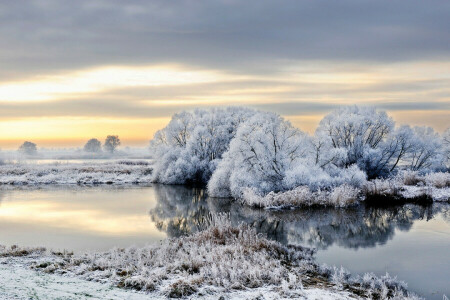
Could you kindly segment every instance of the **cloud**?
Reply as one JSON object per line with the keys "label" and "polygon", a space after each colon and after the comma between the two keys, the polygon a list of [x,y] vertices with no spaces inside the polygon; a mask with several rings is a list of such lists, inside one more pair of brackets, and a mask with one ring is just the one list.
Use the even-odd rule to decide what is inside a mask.
{"label": "cloud", "polygon": [[[192,1],[140,0],[133,1],[109,0],[89,1],[23,0],[24,1],[0,1],[0,125],[7,129],[10,124],[19,124],[23,134],[29,124],[39,124],[45,118],[67,118],[73,122],[70,133],[74,134],[78,119],[129,120],[138,119],[140,123],[128,131],[142,130],[151,118],[165,118],[183,109],[221,105],[245,105],[277,112],[289,117],[313,123],[321,116],[338,106],[351,104],[374,105],[407,119],[410,110],[412,122],[420,113],[427,114],[421,122],[443,127],[450,110],[450,17],[450,2],[446,0],[413,1],[389,0],[370,1],[348,0],[287,0],[282,2],[263,0],[257,2],[232,0]],[[93,123],[86,121],[84,131],[89,132],[88,125]]]}
{"label": "cloud", "polygon": [[326,0],[313,1],[305,0],[272,1],[262,0],[256,5],[250,1],[168,1],[162,0],[129,2],[117,0],[79,1],[25,0],[21,1],[4,1],[0,3],[0,62],[2,66],[0,77],[33,76],[40,73],[110,64],[147,64],[171,62],[244,72],[270,72],[277,69],[276,65],[287,64],[292,60],[321,60],[386,62],[412,60],[437,60],[448,59],[450,51],[450,17],[450,4],[447,0],[413,1],[388,0],[370,1],[344,0],[340,1]]}

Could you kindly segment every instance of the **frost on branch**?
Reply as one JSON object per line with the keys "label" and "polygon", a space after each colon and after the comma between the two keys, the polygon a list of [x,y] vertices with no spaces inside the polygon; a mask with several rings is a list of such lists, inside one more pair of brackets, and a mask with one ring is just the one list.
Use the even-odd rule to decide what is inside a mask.
{"label": "frost on branch", "polygon": [[199,109],[193,111],[183,112],[174,115],[169,124],[163,129],[157,132],[150,144],[153,153],[155,158],[155,163],[153,177],[153,181],[170,184],[198,183],[206,184],[214,171],[223,154],[228,148],[230,141],[234,136],[239,125],[245,120],[257,112],[249,108],[234,107],[227,108]]}
{"label": "frost on branch", "polygon": [[[396,126],[393,120],[384,112],[368,107],[349,106],[339,108],[323,118],[314,136],[308,136],[277,114],[236,107],[198,110],[176,114],[166,128],[157,132],[151,143],[155,160],[152,181],[171,184],[196,183],[207,184],[209,194],[214,197],[231,197],[246,200],[252,205],[263,206],[277,195],[276,200],[286,207],[294,203],[307,205],[322,204],[342,206],[346,203],[354,203],[354,197],[340,197],[335,201],[332,195],[337,195],[334,190],[341,185],[347,185],[335,191],[350,191],[350,188],[358,189],[365,186],[367,179],[393,178],[402,170],[418,171],[422,174],[438,171],[445,171],[446,147],[446,139],[427,127]],[[303,197],[293,200],[292,195],[301,190],[308,190],[312,193],[314,200],[307,200]],[[281,197],[290,198],[281,202]]]}
{"label": "frost on branch", "polygon": [[276,193],[272,192],[263,197],[258,195],[251,189],[244,190],[242,200],[245,204],[256,207],[269,208],[301,207],[308,206],[326,206],[343,207],[352,205],[357,203],[359,198],[360,190],[346,184],[344,184],[334,188],[330,191],[324,190],[320,190],[313,192],[306,186],[302,186],[283,192]]}
{"label": "frost on branch", "polygon": [[323,167],[317,161],[310,137],[294,127],[280,116],[272,113],[261,113],[255,115],[247,121],[242,123],[236,134],[235,138],[231,141],[229,150],[224,154],[223,159],[218,165],[208,185],[208,190],[212,196],[231,196],[235,198],[244,198],[244,191],[249,189],[257,195],[263,197],[270,193],[285,192],[300,187],[305,186],[313,191],[323,188],[331,188],[340,184],[347,183],[359,187],[365,180],[365,174],[359,170],[357,166],[337,168]]}

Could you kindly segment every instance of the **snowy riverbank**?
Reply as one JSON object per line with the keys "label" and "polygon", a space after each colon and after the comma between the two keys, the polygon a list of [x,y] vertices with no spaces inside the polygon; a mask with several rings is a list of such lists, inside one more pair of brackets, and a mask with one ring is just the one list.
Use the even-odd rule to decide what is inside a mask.
{"label": "snowy riverbank", "polygon": [[55,163],[47,164],[19,163],[5,164],[0,167],[0,185],[55,185],[59,184],[63,185],[76,184],[81,185],[104,184],[128,184],[149,183],[151,179],[152,168],[149,162],[145,161],[122,160],[124,161],[114,161],[106,163]]}
{"label": "snowy riverbank", "polygon": [[[323,206],[344,207],[354,205],[366,200],[371,201],[374,205],[381,199],[386,204],[397,204],[407,202],[430,202],[435,201],[446,202],[450,201],[450,172],[437,172],[421,175],[417,172],[404,171],[391,178],[365,181],[358,187],[353,186],[346,183],[324,189],[312,190],[307,186],[299,186],[287,191],[277,193],[271,192],[261,197],[254,189],[246,188],[239,199],[242,203],[252,207],[281,209],[286,208],[312,206]],[[79,163],[25,164],[19,163],[5,164],[0,167],[0,187],[6,188],[11,186],[94,185],[106,184],[113,185],[140,184],[148,184],[152,182],[153,165],[147,161],[122,160],[103,163]]]}
{"label": "snowy riverbank", "polygon": [[241,199],[242,203],[252,207],[276,209],[311,206],[323,206],[344,207],[354,205],[366,200],[373,204],[398,204],[410,202],[417,203],[434,202],[450,202],[450,173],[437,172],[424,175],[420,175],[416,172],[403,172],[392,178],[384,179],[378,179],[367,181],[359,188],[344,184],[333,188],[315,191],[311,191],[308,186],[300,186],[294,189],[283,192],[276,193],[272,192],[264,196],[259,196],[253,189],[245,189]]}
{"label": "snowy riverbank", "polygon": [[[61,295],[70,298],[103,297],[129,299],[179,297],[189,297],[209,299],[216,299],[222,295],[226,299],[250,298],[269,299],[291,298],[312,299],[358,299],[367,297],[405,299],[418,299],[407,292],[406,285],[387,276],[378,278],[371,274],[353,277],[342,269],[324,267],[317,264],[310,249],[294,246],[285,246],[257,235],[253,229],[245,226],[233,227],[226,216],[217,216],[212,218],[212,225],[202,231],[186,237],[165,240],[159,244],[139,248],[113,249],[106,252],[77,255],[70,253],[54,253],[40,249],[10,248],[0,247],[0,296],[23,299],[35,296]],[[20,285],[23,279],[28,285]],[[128,290],[141,291],[136,293]]]}

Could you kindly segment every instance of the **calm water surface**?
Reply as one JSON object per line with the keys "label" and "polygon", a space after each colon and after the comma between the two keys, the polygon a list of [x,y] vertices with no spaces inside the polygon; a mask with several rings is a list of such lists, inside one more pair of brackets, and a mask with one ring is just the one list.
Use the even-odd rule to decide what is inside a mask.
{"label": "calm water surface", "polygon": [[442,299],[443,294],[450,295],[450,205],[442,204],[426,207],[411,205],[387,208],[370,208],[362,206],[349,209],[308,209],[285,212],[254,210],[223,199],[209,198],[203,190],[176,186],[153,185],[145,187],[47,187],[39,189],[0,189],[0,244],[30,246],[44,246],[55,249],[71,249],[77,251],[105,250],[115,246],[143,245],[170,237],[178,237],[198,230],[207,215],[211,212],[229,212],[233,223],[245,222],[252,225],[261,233],[282,243],[298,244],[318,248],[317,257],[319,262],[345,267],[354,273],[372,272],[382,276],[387,272],[407,282],[412,290],[429,299]]}

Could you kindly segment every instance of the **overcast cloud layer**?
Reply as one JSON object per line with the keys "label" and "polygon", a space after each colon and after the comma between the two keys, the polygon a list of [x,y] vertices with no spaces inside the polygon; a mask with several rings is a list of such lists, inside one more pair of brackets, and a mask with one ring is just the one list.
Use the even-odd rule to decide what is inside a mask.
{"label": "overcast cloud layer", "polygon": [[[46,117],[73,117],[148,118],[165,117],[183,108],[230,104],[244,104],[293,116],[326,113],[338,105],[360,103],[379,106],[392,111],[438,111],[441,115],[450,113],[450,0],[412,1],[387,0],[369,1],[354,0],[276,1],[130,1],[112,0],[98,1],[25,0],[20,1],[0,1],[0,123],[16,119]],[[120,66],[131,70],[145,66],[174,66],[184,72],[210,72],[208,76],[187,84],[181,81],[170,84],[146,84],[110,86],[96,82],[102,88],[55,93],[38,101],[20,93],[13,95],[13,90],[30,90],[29,82],[44,81],[36,90],[42,93],[54,90],[53,82],[58,76],[70,79],[73,73],[109,67]],[[441,129],[450,124],[434,123],[431,119],[429,124]],[[20,84],[11,90],[10,84]]]}

